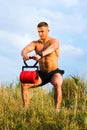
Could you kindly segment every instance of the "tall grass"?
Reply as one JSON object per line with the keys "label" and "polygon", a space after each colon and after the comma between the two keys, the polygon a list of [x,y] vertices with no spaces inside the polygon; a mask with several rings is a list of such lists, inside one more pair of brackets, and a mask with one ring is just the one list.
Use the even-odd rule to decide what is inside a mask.
{"label": "tall grass", "polygon": [[[20,83],[15,83],[15,88],[13,84],[8,85],[10,86],[2,85],[1,84],[0,91],[0,130],[87,130],[87,94],[84,93],[85,88],[87,84],[87,82],[79,77],[74,76],[72,79],[72,77],[64,79],[63,86],[62,85],[63,97],[62,104],[60,113],[57,113],[54,108],[53,91],[48,92],[47,90],[43,90],[42,88],[35,88],[30,90],[30,95],[31,99],[30,101],[30,105],[29,109],[26,110],[22,105],[21,91],[20,87]],[[79,79],[77,81],[77,83],[75,79]]]}

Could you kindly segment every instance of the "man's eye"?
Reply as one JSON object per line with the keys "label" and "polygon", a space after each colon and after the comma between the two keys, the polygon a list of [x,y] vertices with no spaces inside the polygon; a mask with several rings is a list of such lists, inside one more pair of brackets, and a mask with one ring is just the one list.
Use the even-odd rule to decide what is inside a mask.
{"label": "man's eye", "polygon": [[38,33],[43,33],[45,31],[38,31]]}

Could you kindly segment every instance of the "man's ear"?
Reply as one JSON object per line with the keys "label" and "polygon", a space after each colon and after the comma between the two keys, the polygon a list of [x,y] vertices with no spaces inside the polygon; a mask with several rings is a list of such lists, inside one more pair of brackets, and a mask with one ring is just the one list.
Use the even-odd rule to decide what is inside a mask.
{"label": "man's ear", "polygon": [[49,28],[48,31],[49,32],[50,32]]}

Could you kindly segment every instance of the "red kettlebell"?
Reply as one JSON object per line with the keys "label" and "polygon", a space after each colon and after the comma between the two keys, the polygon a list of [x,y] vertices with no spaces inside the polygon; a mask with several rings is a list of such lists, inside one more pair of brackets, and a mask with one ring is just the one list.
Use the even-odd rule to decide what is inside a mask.
{"label": "red kettlebell", "polygon": [[[38,66],[35,65],[39,62],[37,62],[32,66],[28,66],[26,62],[24,61],[25,66],[22,66],[22,70],[20,74],[20,82],[23,83],[30,83],[31,84],[39,82],[38,81],[38,76],[37,69],[38,71]],[[37,70],[30,71],[28,70],[24,70],[24,68],[36,68]]]}

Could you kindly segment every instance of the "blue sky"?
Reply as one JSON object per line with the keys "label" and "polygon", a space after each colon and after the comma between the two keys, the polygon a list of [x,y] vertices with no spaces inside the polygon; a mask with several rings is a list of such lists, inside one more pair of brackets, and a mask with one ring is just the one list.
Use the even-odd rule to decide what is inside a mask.
{"label": "blue sky", "polygon": [[[33,1],[25,0],[0,0],[0,82],[11,82],[16,80],[20,77],[19,76],[21,69],[22,64],[23,66],[22,58],[20,54],[20,53],[24,46],[28,44],[30,41],[39,39],[38,38],[36,25],[41,21],[45,21],[48,22],[50,29],[50,33],[49,35],[58,39],[59,39],[61,46],[61,51],[59,61],[59,67],[60,69],[64,69],[65,71],[64,77],[66,77],[75,74],[73,75],[78,75],[87,77],[87,25],[87,0],[82,1],[82,0],[52,0],[36,0],[38,1],[32,0]],[[36,62],[31,60],[29,63],[31,65]]]}

